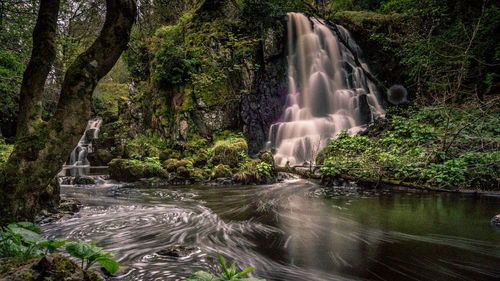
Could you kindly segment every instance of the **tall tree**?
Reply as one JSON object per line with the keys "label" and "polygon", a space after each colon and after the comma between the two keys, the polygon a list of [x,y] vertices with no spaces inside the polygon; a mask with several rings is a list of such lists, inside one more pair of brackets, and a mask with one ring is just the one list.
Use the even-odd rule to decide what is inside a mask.
{"label": "tall tree", "polygon": [[[79,55],[66,72],[55,114],[47,123],[40,119],[41,90],[43,90],[43,83],[40,89],[41,79],[44,83],[49,71],[45,72],[47,65],[52,65],[51,50],[55,45],[55,30],[59,0],[42,0],[41,2],[33,38],[33,50],[30,62],[23,78],[21,99],[22,111],[26,111],[19,119],[17,138],[14,150],[9,159],[0,171],[0,191],[3,197],[0,201],[0,225],[13,221],[26,220],[33,221],[41,207],[40,198],[56,175],[85,130],[86,122],[90,118],[92,94],[99,80],[109,72],[127,46],[131,29],[136,15],[136,0],[106,0],[106,17],[104,25],[98,37],[86,51]],[[37,47],[44,46],[41,50],[35,51]]]}

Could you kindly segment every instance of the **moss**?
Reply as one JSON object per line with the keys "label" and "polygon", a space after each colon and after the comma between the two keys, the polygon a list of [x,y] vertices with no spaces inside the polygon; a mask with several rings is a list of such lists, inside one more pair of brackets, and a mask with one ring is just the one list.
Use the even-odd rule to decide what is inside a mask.
{"label": "moss", "polygon": [[159,157],[160,161],[164,161],[173,158],[177,159],[181,158],[181,152],[180,152],[176,150],[171,149],[167,149],[160,152]]}
{"label": "moss", "polygon": [[208,153],[206,149],[200,149],[193,159],[193,166],[198,167],[204,167],[207,163],[209,159]]}
{"label": "moss", "polygon": [[34,273],[32,269],[28,269],[28,270],[21,272],[17,277],[18,280],[28,281],[32,280],[36,280],[35,279]]}
{"label": "moss", "polygon": [[231,138],[231,139],[219,141],[213,146],[212,151],[211,163],[216,165],[221,164],[227,165],[231,167],[237,167],[240,162],[245,159],[248,152],[248,146],[245,139],[241,138]]}
{"label": "moss", "polygon": [[33,263],[39,259],[20,260],[22,259],[0,259],[0,278],[3,278],[15,272],[20,270],[28,265],[32,264]]}
{"label": "moss", "polygon": [[208,176],[208,173],[203,169],[199,168],[195,168],[191,171],[190,176],[190,178],[194,180],[196,182],[202,182],[206,180]]}
{"label": "moss", "polygon": [[110,177],[117,180],[122,181],[135,181],[143,178],[158,177],[162,178],[169,177],[163,169],[159,161],[155,161],[151,160],[149,161],[145,161],[126,159],[113,159],[109,164]]}
{"label": "moss", "polygon": [[270,151],[259,151],[258,156],[258,157],[261,161],[270,165],[274,167],[275,165],[274,157]]}
{"label": "moss", "polygon": [[[77,263],[65,256],[57,254],[53,255],[53,263],[50,268],[48,277],[54,280],[67,280],[70,278],[80,278],[78,276],[83,276],[83,281],[96,281],[101,280],[100,276],[96,272],[89,270],[83,271]],[[79,272],[83,272],[80,275]]]}
{"label": "moss", "polygon": [[230,168],[228,165],[220,164],[214,168],[213,176],[214,178],[218,178],[231,177],[232,173]]}
{"label": "moss", "polygon": [[99,83],[94,91],[93,96],[93,110],[97,116],[103,116],[107,112],[118,113],[118,104],[121,99],[129,95],[129,89],[127,84],[115,83]]}
{"label": "moss", "polygon": [[1,143],[0,144],[0,165],[3,163],[7,162],[8,159],[14,148],[14,146]]}
{"label": "moss", "polygon": [[166,160],[163,162],[163,166],[168,172],[172,172],[176,171],[177,167],[177,163],[180,161],[177,159],[172,159],[174,158]]}
{"label": "moss", "polygon": [[182,178],[188,178],[190,177],[190,173],[188,169],[184,166],[179,166],[176,170],[176,176]]}

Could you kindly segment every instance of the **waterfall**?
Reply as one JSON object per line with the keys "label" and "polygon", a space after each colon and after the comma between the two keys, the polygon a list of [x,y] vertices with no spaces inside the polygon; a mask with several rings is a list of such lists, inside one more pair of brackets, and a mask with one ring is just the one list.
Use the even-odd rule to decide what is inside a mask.
{"label": "waterfall", "polygon": [[[326,26],[322,20],[311,19],[300,13],[288,13],[288,70],[289,90],[286,103],[286,108],[279,122],[270,126],[268,145],[275,149],[275,159],[278,165],[284,165],[288,162],[292,165],[300,165],[306,162],[312,162],[319,151],[327,145],[329,140],[335,137],[340,131],[347,130],[353,134],[361,130],[363,125],[371,122],[375,116],[380,115],[384,112],[378,97],[375,85],[365,77],[363,70],[356,65],[353,55],[345,46],[340,43],[336,35]],[[338,25],[341,34],[360,58],[360,49],[346,29]],[[364,69],[368,69],[367,65],[360,59]]]}
{"label": "waterfall", "polygon": [[89,120],[85,131],[77,145],[71,153],[69,159],[63,167],[63,172],[66,171],[66,176],[68,173],[72,176],[77,176],[88,175],[90,168],[90,164],[87,158],[87,154],[94,152],[92,144],[92,140],[97,139],[100,128],[102,124],[102,118],[95,118]]}

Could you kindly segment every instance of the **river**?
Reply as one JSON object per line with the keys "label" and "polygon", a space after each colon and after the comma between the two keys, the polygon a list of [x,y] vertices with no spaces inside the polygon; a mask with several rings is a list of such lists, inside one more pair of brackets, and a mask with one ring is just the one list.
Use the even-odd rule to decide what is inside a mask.
{"label": "river", "polygon": [[[270,280],[496,280],[500,279],[500,228],[494,228],[489,223],[490,218],[500,212],[500,198],[463,196],[443,193],[437,194],[379,191],[364,191],[353,188],[325,189],[311,182],[297,179],[266,186],[170,186],[158,188],[127,187],[116,184],[105,184],[87,187],[63,186],[61,192],[64,197],[75,198],[83,203],[81,211],[72,218],[42,225],[43,233],[50,237],[66,237],[72,239],[94,240],[98,245],[115,254],[123,269],[122,274],[110,280],[184,280],[189,274],[202,269],[219,272],[217,252],[230,261],[236,261],[238,267],[254,266],[253,276]],[[179,258],[157,255],[158,251],[178,244],[194,248],[188,255]]]}

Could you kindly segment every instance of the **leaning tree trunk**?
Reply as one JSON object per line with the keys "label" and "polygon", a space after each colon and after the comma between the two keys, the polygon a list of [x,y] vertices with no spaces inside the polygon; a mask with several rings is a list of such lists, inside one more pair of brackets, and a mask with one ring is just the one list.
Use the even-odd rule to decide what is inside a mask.
{"label": "leaning tree trunk", "polygon": [[[30,123],[26,126],[28,133],[19,137],[17,141],[13,152],[1,171],[0,180],[0,189],[2,196],[0,203],[0,224],[16,221],[25,220],[33,221],[41,208],[41,196],[59,171],[83,133],[91,112],[91,102],[92,94],[99,80],[109,72],[127,46],[131,29],[136,15],[136,7],[135,0],[106,0],[106,20],[100,34],[91,47],[79,56],[66,72],[61,91],[59,102],[54,116],[46,123],[39,120],[33,122],[26,118]],[[21,103],[31,105],[38,100],[28,97],[29,100]],[[24,124],[17,127],[23,128]]]}

